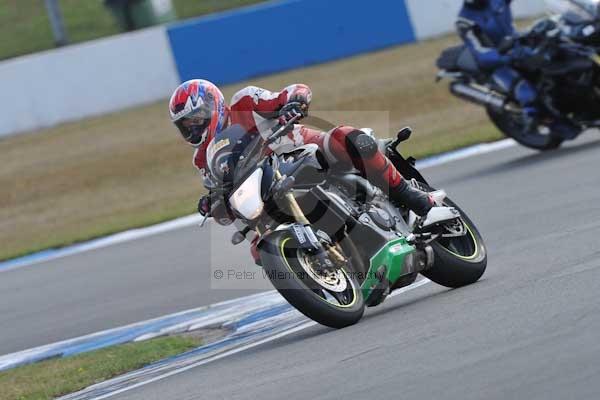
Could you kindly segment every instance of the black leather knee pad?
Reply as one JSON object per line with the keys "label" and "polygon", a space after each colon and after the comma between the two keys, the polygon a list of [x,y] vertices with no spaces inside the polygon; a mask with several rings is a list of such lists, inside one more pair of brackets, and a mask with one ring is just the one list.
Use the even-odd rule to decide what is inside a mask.
{"label": "black leather knee pad", "polygon": [[378,149],[378,145],[375,139],[371,136],[361,131],[356,130],[350,133],[346,136],[346,144],[351,157],[354,158],[363,158],[368,159],[372,157],[377,153]]}

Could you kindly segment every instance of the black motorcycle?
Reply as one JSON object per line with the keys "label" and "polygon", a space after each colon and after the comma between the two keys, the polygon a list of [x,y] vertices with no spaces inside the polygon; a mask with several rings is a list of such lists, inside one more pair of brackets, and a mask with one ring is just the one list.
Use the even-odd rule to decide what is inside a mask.
{"label": "black motorcycle", "polygon": [[528,31],[516,37],[507,38],[499,49],[501,53],[508,54],[519,46],[525,46],[531,49],[531,56],[512,63],[514,68],[536,87],[539,95],[538,106],[540,113],[533,122],[527,117],[520,106],[511,95],[511,88],[504,87],[491,79],[489,72],[480,70],[475,58],[466,46],[457,46],[445,50],[437,61],[437,65],[440,70],[437,81],[447,78],[451,79],[450,90],[455,96],[485,107],[492,122],[507,136],[527,147],[539,150],[548,150],[558,148],[564,141],[573,139],[586,129],[600,127],[600,58],[593,47],[575,41],[563,32],[557,22],[551,19],[544,19],[539,21]]}
{"label": "black motorcycle", "polygon": [[596,49],[600,49],[600,1],[596,0],[546,0],[549,11],[553,15],[549,18],[557,23],[563,34],[575,42],[595,47]]}
{"label": "black motorcycle", "polygon": [[474,283],[483,275],[487,264],[487,251],[481,236],[472,220],[443,192],[432,189],[414,165],[414,159],[405,159],[397,150],[400,143],[408,139],[411,132],[408,128],[401,131],[395,140],[382,140],[379,145],[406,179],[423,190],[429,191],[438,205],[426,217],[439,221],[425,230],[419,229],[418,217],[411,211],[395,207],[384,193],[354,171],[330,166],[316,144],[308,144],[279,155],[271,153],[268,146],[288,134],[294,123],[293,119],[287,124],[274,126],[265,141],[259,134],[249,134],[240,125],[234,125],[216,135],[207,152],[213,182],[212,193],[229,207],[240,229],[232,238],[232,244],[239,244],[249,235],[255,237],[261,265],[267,277],[288,302],[311,319],[333,328],[342,328],[360,321],[365,308],[381,304],[391,291],[410,285],[421,274],[439,284],[449,287],[459,287]]}

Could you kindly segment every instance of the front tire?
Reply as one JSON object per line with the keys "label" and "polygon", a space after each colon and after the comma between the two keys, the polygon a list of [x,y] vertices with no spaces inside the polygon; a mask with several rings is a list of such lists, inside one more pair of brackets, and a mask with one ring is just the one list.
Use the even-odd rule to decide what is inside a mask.
{"label": "front tire", "polygon": [[287,230],[274,233],[263,239],[259,247],[261,261],[267,275],[278,292],[294,307],[309,318],[323,325],[333,328],[340,329],[355,324],[361,319],[364,312],[365,306],[361,288],[353,274],[341,268],[337,273],[332,282],[319,282],[314,272],[306,269],[311,267],[307,263],[306,258],[295,239]]}

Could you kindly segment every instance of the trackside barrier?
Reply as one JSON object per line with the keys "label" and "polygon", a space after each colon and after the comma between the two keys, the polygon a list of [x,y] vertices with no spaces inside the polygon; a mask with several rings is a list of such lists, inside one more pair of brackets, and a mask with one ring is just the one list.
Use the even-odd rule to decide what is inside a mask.
{"label": "trackside barrier", "polygon": [[159,100],[169,95],[178,78],[164,27],[156,27],[11,59],[0,63],[0,136],[47,127],[96,115],[100,115]]}
{"label": "trackside barrier", "polygon": [[[0,62],[0,110],[0,136],[29,131],[62,123],[117,111],[165,99],[180,81],[200,76],[220,84],[239,82],[253,77],[325,62],[407,43],[452,31],[455,17],[462,0],[287,0],[276,0],[256,5],[202,17],[171,25],[152,28],[39,53]],[[517,16],[529,16],[541,13],[544,9],[543,0],[515,0],[513,6]]]}
{"label": "trackside barrier", "polygon": [[201,18],[168,27],[168,33],[180,78],[185,80],[201,76],[220,84],[237,82],[253,77],[329,61],[387,47],[412,42],[416,39],[404,1],[377,0],[366,2],[362,0],[285,0],[265,3],[243,9]]}

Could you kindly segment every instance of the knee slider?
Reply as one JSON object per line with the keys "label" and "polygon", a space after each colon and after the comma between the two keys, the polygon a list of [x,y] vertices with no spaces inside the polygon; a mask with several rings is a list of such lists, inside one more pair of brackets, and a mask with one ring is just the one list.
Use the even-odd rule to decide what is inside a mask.
{"label": "knee slider", "polygon": [[529,105],[535,102],[537,98],[537,94],[534,88],[525,80],[520,80],[515,86],[513,90],[516,98],[521,104],[525,105]]}
{"label": "knee slider", "polygon": [[378,151],[378,145],[375,139],[371,136],[361,131],[354,131],[349,134],[346,138],[347,147],[351,157],[356,158],[364,158],[368,159],[374,156]]}

